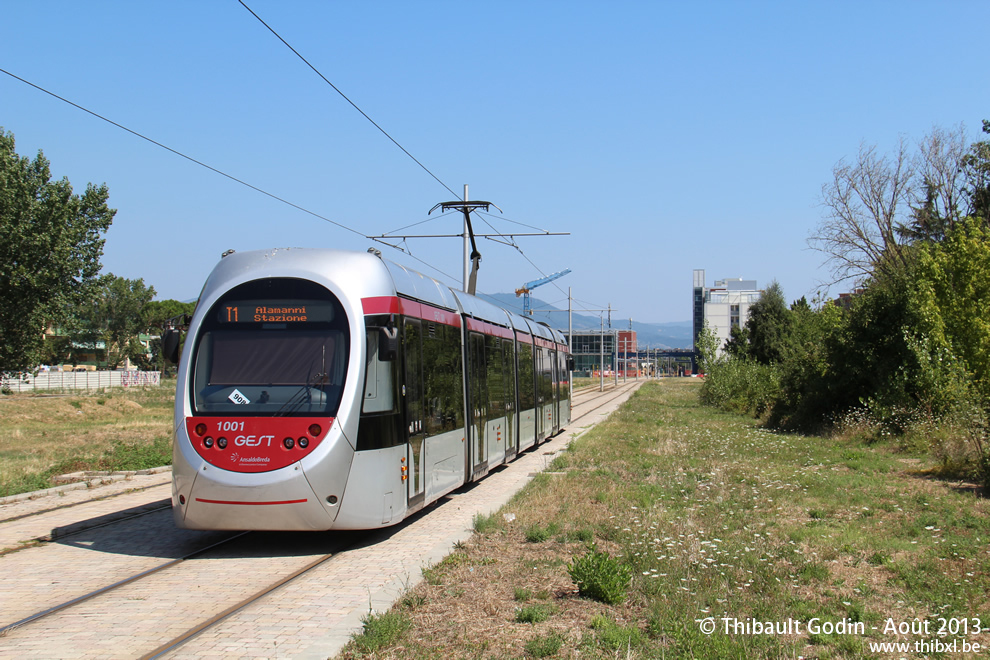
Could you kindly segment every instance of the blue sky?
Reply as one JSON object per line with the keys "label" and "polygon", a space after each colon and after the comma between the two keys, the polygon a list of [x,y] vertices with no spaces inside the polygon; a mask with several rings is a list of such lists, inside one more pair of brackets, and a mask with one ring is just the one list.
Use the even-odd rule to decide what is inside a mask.
{"label": "blue sky", "polygon": [[[901,134],[917,142],[935,125],[949,128],[963,123],[976,141],[983,118],[990,119],[990,92],[985,51],[990,2],[285,2],[245,0],[250,7],[455,194],[414,163],[234,0],[202,2],[5,2],[0,67],[198,160],[356,231],[347,231],[248,189],[0,74],[0,126],[15,135],[18,153],[31,157],[43,149],[57,179],[66,176],[80,192],[88,182],[107,183],[117,215],[107,237],[103,270],[152,284],[162,298],[193,299],[222,252],[293,245],[367,250],[373,236],[421,222],[406,233],[460,233],[460,217],[426,214],[436,203],[461,198],[463,188],[503,209],[475,223],[477,232],[569,231],[569,236],[516,239],[519,249],[480,239],[479,291],[502,292],[568,267],[574,272],[533,294],[566,309],[567,286],[584,309],[613,305],[616,317],[652,323],[690,319],[692,269],[705,268],[709,284],[726,276],[780,282],[789,300],[812,294],[828,274],[806,240],[821,218],[820,193],[836,161],[854,156],[862,141],[890,150]],[[412,257],[378,244],[385,256],[458,286],[462,268],[460,239],[409,239]]]}

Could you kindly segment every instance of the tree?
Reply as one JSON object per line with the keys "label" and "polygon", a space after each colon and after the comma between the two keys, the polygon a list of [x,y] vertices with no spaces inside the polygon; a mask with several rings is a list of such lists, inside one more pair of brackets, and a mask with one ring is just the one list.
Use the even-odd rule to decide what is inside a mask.
{"label": "tree", "polygon": [[917,158],[917,190],[924,190],[924,200],[916,199],[911,204],[911,222],[898,228],[900,235],[912,241],[941,241],[945,236],[965,214],[967,204],[965,190],[966,180],[963,167],[967,152],[965,127],[961,124],[950,132],[936,126],[920,143]]}
{"label": "tree", "polygon": [[845,337],[850,314],[829,302],[817,304],[815,310],[803,298],[791,305],[792,334],[787,358],[781,366],[781,385],[779,398],[773,407],[773,413],[768,421],[773,426],[817,432],[827,425],[829,419],[848,402],[843,372],[835,368],[833,363],[838,352],[835,348]]}
{"label": "tree", "polygon": [[171,299],[160,301],[149,301],[142,310],[142,320],[143,330],[151,334],[160,334],[169,320],[181,315],[192,315],[196,306],[196,302],[184,303]]}
{"label": "tree", "polygon": [[720,355],[718,338],[714,330],[706,320],[697,340],[696,347],[698,358],[698,363],[702,373],[707,374],[714,368],[721,359]]}
{"label": "tree", "polygon": [[750,348],[750,343],[749,332],[745,326],[741,327],[733,325],[730,330],[729,337],[725,342],[724,347],[725,352],[734,358],[745,359],[749,356]]}
{"label": "tree", "polygon": [[143,279],[131,280],[110,274],[101,279],[95,297],[79,305],[78,314],[82,330],[81,337],[95,349],[98,341],[104,344],[104,358],[109,369],[115,369],[128,358],[137,359],[148,351],[138,342],[138,336],[145,328],[144,318],[145,309],[155,294],[154,288],[145,286]]}
{"label": "tree", "polygon": [[891,156],[878,154],[876,146],[862,144],[855,162],[851,164],[843,160],[833,167],[833,180],[822,187],[822,203],[826,210],[826,216],[809,242],[814,248],[823,252],[837,282],[852,278],[865,279],[879,270],[895,269],[902,261],[902,242],[898,233],[904,206],[911,201],[915,183],[915,166],[909,154],[906,140],[902,137],[895,152]]}
{"label": "tree", "polygon": [[45,328],[62,323],[71,308],[84,300],[98,278],[104,243],[103,235],[109,227],[116,212],[107,206],[109,193],[106,185],[95,186],[89,183],[83,196],[75,195],[68,180],[52,181],[49,162],[40,151],[33,161],[16,155],[14,136],[0,129],[0,375],[24,372],[38,366]]}
{"label": "tree", "polygon": [[150,361],[138,360],[143,368],[165,370],[161,337],[168,321],[182,315],[193,315],[197,302],[184,303],[171,299],[160,301],[151,301],[145,306],[142,313],[142,321],[145,332],[151,334],[150,347],[153,356]]}
{"label": "tree", "polygon": [[990,407],[990,321],[986,311],[990,303],[990,230],[980,220],[972,218],[961,222],[938,248],[927,246],[920,255],[917,279],[922,322],[917,332],[940,354],[949,355],[960,363],[982,400],[984,406]]}
{"label": "tree", "polygon": [[750,306],[747,320],[745,325],[749,343],[749,355],[761,364],[772,364],[781,362],[786,353],[791,333],[790,313],[786,304],[782,289],[777,281],[773,281],[761,294],[759,299]]}
{"label": "tree", "polygon": [[[963,159],[962,167],[966,183],[964,191],[969,201],[969,215],[982,219],[986,223],[990,224],[990,141],[983,141],[972,144],[969,152]],[[983,120],[983,132],[990,135],[990,120]]]}

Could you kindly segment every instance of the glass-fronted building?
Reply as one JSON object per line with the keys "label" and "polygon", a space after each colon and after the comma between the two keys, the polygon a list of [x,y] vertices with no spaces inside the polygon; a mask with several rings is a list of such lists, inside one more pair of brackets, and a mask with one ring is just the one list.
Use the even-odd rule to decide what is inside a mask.
{"label": "glass-fronted building", "polygon": [[574,376],[595,376],[603,367],[606,375],[612,375],[618,365],[620,376],[627,372],[631,376],[636,371],[638,362],[638,352],[636,332],[631,330],[608,329],[603,332],[599,330],[574,331],[571,341],[571,348],[574,361]]}

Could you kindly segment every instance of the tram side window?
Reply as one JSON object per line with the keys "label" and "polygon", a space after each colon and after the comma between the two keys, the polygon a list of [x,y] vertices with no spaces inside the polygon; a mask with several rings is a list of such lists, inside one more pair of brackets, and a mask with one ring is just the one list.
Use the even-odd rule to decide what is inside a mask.
{"label": "tram side window", "polygon": [[501,345],[502,341],[499,337],[491,336],[485,336],[486,349],[488,397],[489,403],[489,413],[491,418],[502,417],[505,413],[505,390],[503,370]]}
{"label": "tram side window", "polygon": [[378,356],[379,342],[379,326],[368,326],[366,334],[367,355],[366,364],[366,375],[364,397],[362,409],[363,413],[383,413],[396,411],[396,392],[395,361],[381,361]]}
{"label": "tram side window", "polygon": [[506,410],[510,412],[514,410],[516,397],[515,388],[516,388],[514,364],[513,341],[502,341],[502,360],[503,366]]}
{"label": "tram side window", "polygon": [[469,335],[469,342],[470,400],[475,420],[487,417],[487,387],[486,383],[487,371],[485,356],[484,336],[472,331]]}
{"label": "tram side window", "polygon": [[553,388],[553,377],[551,365],[551,361],[552,357],[549,350],[540,347],[539,352],[539,361],[540,377],[539,381],[540,393],[539,392],[540,400],[544,403],[548,403],[552,402],[554,397]]}
{"label": "tram side window", "polygon": [[405,442],[405,435],[402,418],[399,409],[398,385],[399,361],[379,361],[378,356],[379,343],[378,338],[379,328],[387,326],[389,322],[389,316],[366,316],[367,331],[366,336],[367,351],[364,397],[357,437],[357,450],[363,451],[396,446]]}
{"label": "tram side window", "polygon": [[523,342],[517,342],[518,358],[518,381],[520,405],[522,410],[527,410],[535,408],[536,404],[535,395],[533,352],[533,345]]}
{"label": "tram side window", "polygon": [[428,329],[423,338],[423,369],[426,410],[426,427],[428,435],[434,435],[463,427],[463,390],[460,342],[460,331],[456,328],[441,324],[436,324]]}
{"label": "tram side window", "polygon": [[559,395],[562,400],[569,399],[570,395],[569,387],[570,379],[570,375],[567,369],[567,363],[566,354],[561,351],[557,351],[557,363],[559,390]]}

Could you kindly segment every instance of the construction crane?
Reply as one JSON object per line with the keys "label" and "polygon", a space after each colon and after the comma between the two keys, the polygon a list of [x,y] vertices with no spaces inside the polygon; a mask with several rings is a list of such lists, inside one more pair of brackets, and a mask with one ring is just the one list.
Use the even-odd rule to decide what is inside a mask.
{"label": "construction crane", "polygon": [[524,314],[532,315],[533,313],[531,308],[530,293],[532,289],[560,278],[571,272],[570,268],[561,271],[540,279],[526,283],[519,289],[515,291],[517,298],[521,295],[524,297]]}

